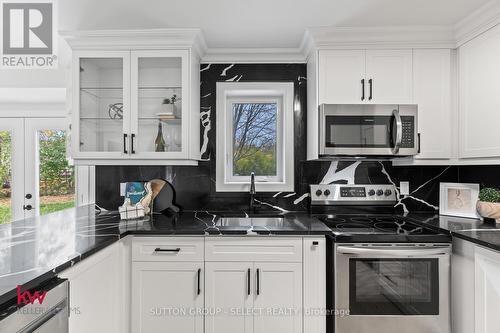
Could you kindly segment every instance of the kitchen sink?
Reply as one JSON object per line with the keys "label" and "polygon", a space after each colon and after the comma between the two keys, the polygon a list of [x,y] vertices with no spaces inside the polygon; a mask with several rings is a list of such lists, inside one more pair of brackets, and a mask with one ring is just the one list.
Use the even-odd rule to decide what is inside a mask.
{"label": "kitchen sink", "polygon": [[220,217],[216,222],[216,226],[221,227],[239,227],[237,226],[248,227],[253,226],[260,227],[275,228],[279,228],[283,226],[283,217]]}

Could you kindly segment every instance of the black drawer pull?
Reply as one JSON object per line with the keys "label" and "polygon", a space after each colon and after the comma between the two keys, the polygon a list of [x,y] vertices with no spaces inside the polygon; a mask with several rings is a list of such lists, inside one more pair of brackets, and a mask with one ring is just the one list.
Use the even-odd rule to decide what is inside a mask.
{"label": "black drawer pull", "polygon": [[373,97],[373,80],[371,79],[369,79],[370,92],[368,100],[369,99],[371,101]]}
{"label": "black drawer pull", "polygon": [[365,97],[365,79],[363,79],[361,80],[362,88],[362,95],[361,100],[364,101]]}
{"label": "black drawer pull", "polygon": [[256,271],[257,278],[256,279],[256,294],[259,295],[260,295],[260,271],[258,268]]}
{"label": "black drawer pull", "polygon": [[180,252],[181,249],[179,248],[173,249],[169,249],[155,248],[155,252]]}
{"label": "black drawer pull", "polygon": [[201,268],[199,268],[197,274],[197,295],[200,295],[201,291],[201,286],[200,288],[201,280]]}
{"label": "black drawer pull", "polygon": [[247,275],[247,295],[250,295],[251,291],[250,281],[251,277],[250,274],[251,276],[251,270],[252,269],[248,268]]}

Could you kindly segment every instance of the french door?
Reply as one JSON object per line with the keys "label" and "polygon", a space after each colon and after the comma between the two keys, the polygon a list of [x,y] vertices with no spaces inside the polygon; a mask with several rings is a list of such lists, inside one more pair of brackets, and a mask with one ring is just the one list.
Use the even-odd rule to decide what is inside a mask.
{"label": "french door", "polygon": [[63,118],[0,118],[0,223],[36,216],[71,207],[75,205],[75,172],[66,159],[66,150],[67,120]]}

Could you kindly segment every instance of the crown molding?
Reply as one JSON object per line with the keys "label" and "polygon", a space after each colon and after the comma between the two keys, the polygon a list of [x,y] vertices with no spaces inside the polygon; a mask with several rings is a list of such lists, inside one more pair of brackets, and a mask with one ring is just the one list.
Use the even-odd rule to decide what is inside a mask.
{"label": "crown molding", "polygon": [[72,49],[82,50],[105,49],[156,49],[163,48],[167,49],[174,48],[194,48],[197,53],[200,57],[204,55],[207,50],[207,46],[201,29],[195,28],[172,29],[121,30],[95,30],[73,31],[60,31],[59,33],[67,42]]}
{"label": "crown molding", "polygon": [[456,42],[453,28],[446,26],[388,26],[384,27],[327,27],[309,28],[304,35],[301,46],[303,53],[308,54],[311,48],[350,48],[354,47],[359,48],[392,48],[396,47],[401,48],[453,48]]}
{"label": "crown molding", "polygon": [[466,43],[477,36],[499,24],[500,24],[500,2],[497,0],[492,0],[476,10],[456,24],[454,28],[455,32],[456,46],[458,47]]}
{"label": "crown molding", "polygon": [[299,48],[212,48],[207,50],[201,61],[203,63],[305,63],[306,59],[301,49]]}

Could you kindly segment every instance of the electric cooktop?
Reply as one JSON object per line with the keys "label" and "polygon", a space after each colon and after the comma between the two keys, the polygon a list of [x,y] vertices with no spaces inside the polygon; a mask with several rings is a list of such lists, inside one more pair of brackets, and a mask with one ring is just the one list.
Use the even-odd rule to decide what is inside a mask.
{"label": "electric cooktop", "polygon": [[357,242],[388,242],[395,243],[399,242],[403,243],[414,242],[426,243],[431,242],[451,242],[451,236],[419,225],[402,216],[394,215],[324,215],[317,218],[331,229],[336,241]]}

